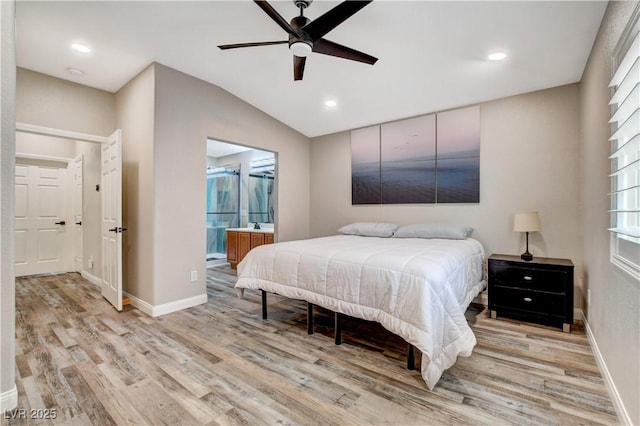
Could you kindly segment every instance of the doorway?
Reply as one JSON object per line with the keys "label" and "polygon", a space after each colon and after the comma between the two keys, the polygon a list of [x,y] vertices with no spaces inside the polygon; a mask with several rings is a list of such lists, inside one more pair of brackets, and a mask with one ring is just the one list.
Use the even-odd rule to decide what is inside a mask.
{"label": "doorway", "polygon": [[[86,134],[21,123],[16,123],[16,158],[41,158],[48,155],[50,160],[59,160],[60,156],[51,157],[51,150],[68,149],[76,155],[73,161],[68,162],[69,187],[65,192],[74,196],[73,179],[80,177],[82,181],[82,203],[74,203],[67,198],[46,190],[35,193],[35,204],[29,202],[28,198],[34,195],[22,196],[25,200],[22,204],[22,211],[16,212],[25,215],[24,210],[37,206],[36,217],[41,211],[59,221],[55,225],[66,226],[67,219],[60,220],[60,209],[46,206],[50,204],[57,205],[61,197],[67,206],[63,213],[74,220],[73,225],[78,227],[82,226],[82,255],[71,256],[66,265],[67,272],[78,265],[82,267],[81,276],[101,287],[103,297],[119,311],[122,311],[123,302],[122,295],[123,279],[122,232],[127,230],[122,223],[122,131],[118,129],[107,137]],[[89,185],[84,184],[87,177],[83,165],[86,158],[91,159],[95,167],[87,167],[87,171],[95,172],[95,202],[89,202],[90,197],[85,195],[94,193],[85,191]],[[85,227],[92,217],[95,226],[86,229],[98,232],[89,240]],[[85,261],[88,246],[87,241],[98,249]],[[38,244],[28,250],[42,251],[49,248],[53,243],[45,246]],[[41,178],[51,178],[51,170],[44,173],[34,173]],[[45,187],[44,183],[36,179],[35,185]],[[96,214],[87,214],[90,206]],[[77,173],[79,164],[83,168],[82,173]],[[96,261],[101,262],[103,267],[96,267]],[[72,241],[71,234],[67,234],[66,239]],[[27,211],[27,216],[34,217],[32,213]],[[89,267],[93,272],[86,271],[85,266]],[[46,271],[48,272],[63,272],[64,270]],[[29,191],[28,184],[25,191]]]}
{"label": "doorway", "polygon": [[207,267],[226,264],[227,237],[227,229],[247,228],[257,223],[263,227],[275,229],[277,192],[276,169],[276,153],[236,144],[212,139],[207,139]]}
{"label": "doorway", "polygon": [[100,183],[100,137],[26,125],[18,122],[16,136],[15,239],[15,276],[63,272],[77,272],[96,284],[101,284],[100,211],[101,204],[100,193],[96,191],[95,185]]}

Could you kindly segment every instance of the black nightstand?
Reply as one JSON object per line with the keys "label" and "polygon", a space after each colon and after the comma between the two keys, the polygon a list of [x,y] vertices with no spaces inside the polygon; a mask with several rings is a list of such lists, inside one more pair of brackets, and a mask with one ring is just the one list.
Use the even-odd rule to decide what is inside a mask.
{"label": "black nightstand", "polygon": [[488,258],[488,302],[491,318],[496,318],[497,314],[524,320],[548,325],[561,326],[564,332],[570,332],[570,328],[573,323],[573,308],[574,266],[571,260],[535,257],[532,261],[524,261],[518,256],[494,254]]}

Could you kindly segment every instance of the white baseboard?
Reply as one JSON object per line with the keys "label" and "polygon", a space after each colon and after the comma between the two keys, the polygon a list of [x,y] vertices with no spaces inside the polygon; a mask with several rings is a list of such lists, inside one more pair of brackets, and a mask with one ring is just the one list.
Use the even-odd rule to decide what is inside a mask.
{"label": "white baseboard", "polygon": [[125,292],[125,297],[129,298],[133,306],[150,316],[155,317],[202,304],[207,303],[207,295],[206,293],[199,295],[155,306],[148,303],[130,294]]}
{"label": "white baseboard", "polygon": [[102,280],[96,276],[84,270],[81,272],[81,276],[89,281],[94,284],[100,286],[102,285]]}
{"label": "white baseboard", "polygon": [[573,312],[574,312],[573,316],[574,322],[574,324],[576,320],[580,321],[584,321],[584,315],[582,309],[578,308],[574,308]]}
{"label": "white baseboard", "polygon": [[587,337],[591,345],[594,357],[604,380],[616,412],[621,423],[625,425],[633,425],[630,417],[619,394],[608,369],[588,322],[582,311],[580,309],[581,319],[582,319]]}
{"label": "white baseboard", "polygon": [[5,412],[10,411],[17,407],[18,403],[18,392],[15,384],[13,388],[0,394],[0,412],[4,413]]}

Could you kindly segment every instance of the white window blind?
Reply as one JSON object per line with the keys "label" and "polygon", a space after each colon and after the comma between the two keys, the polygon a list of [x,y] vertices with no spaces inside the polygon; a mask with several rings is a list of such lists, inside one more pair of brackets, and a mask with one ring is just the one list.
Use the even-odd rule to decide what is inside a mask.
{"label": "white window blind", "polygon": [[610,101],[611,109],[611,153],[610,157],[611,165],[611,213],[611,261],[634,276],[640,278],[640,34],[635,17],[632,21],[619,45],[614,61],[614,75],[609,85],[612,89],[613,95]]}

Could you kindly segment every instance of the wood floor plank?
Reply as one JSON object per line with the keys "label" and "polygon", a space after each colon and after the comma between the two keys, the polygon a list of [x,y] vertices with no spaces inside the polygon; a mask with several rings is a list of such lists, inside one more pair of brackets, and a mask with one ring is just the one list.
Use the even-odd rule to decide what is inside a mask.
{"label": "wood floor plank", "polygon": [[262,368],[251,362],[241,358],[233,358],[230,363],[236,365],[238,369],[243,369],[264,382],[277,384],[277,389],[285,396],[294,400],[302,406],[307,407],[311,411],[316,411],[321,414],[315,420],[319,422],[322,420],[332,424],[358,424],[357,419],[354,419],[348,411],[341,410],[329,402],[317,398],[315,394],[307,390],[301,388],[298,383],[284,380],[282,380],[271,372]]}
{"label": "wood floor plank", "polygon": [[58,323],[51,323],[50,325],[51,329],[54,334],[59,340],[63,347],[67,349],[78,344],[76,341],[68,332],[67,329]]}
{"label": "wood floor plank", "polygon": [[[100,369],[94,368],[90,362],[79,362],[75,366],[95,396],[102,403],[104,408],[116,424],[123,425],[127,425],[134,424],[139,425],[144,424],[146,420],[138,411],[135,405],[135,401],[130,400],[119,390],[123,388],[116,388],[111,385],[111,381],[104,375]],[[99,422],[94,424],[101,424]]]}
{"label": "wood floor plank", "polygon": [[78,370],[74,365],[66,368],[62,369],[62,374],[73,391],[79,406],[88,419],[91,424],[116,425],[115,421],[106,410],[99,399],[91,389]]}
{"label": "wood floor plank", "polygon": [[143,338],[132,333],[126,335],[125,340],[128,344],[144,354],[147,359],[162,369],[166,374],[170,376],[191,392],[194,396],[198,398],[205,395],[208,391],[207,380],[211,380],[211,374],[192,361],[184,354],[177,358],[173,358],[174,351],[165,352],[163,347],[154,342],[148,333],[141,332],[145,338]]}
{"label": "wood floor plank", "polygon": [[165,392],[166,391],[153,381],[149,379],[144,380],[133,384],[125,388],[124,393],[130,400],[135,401],[136,409],[145,419],[145,424],[158,425],[198,424],[197,420],[187,411]]}
{"label": "wood floor plank", "polygon": [[[100,289],[77,274],[46,275],[20,278],[16,280],[16,377],[19,409],[56,409],[57,418],[38,420],[35,424],[76,425],[254,425],[258,424],[319,425],[400,424],[405,425],[473,425],[518,424],[541,425],[614,425],[619,423],[583,328],[577,325],[567,334],[556,328],[499,318],[491,319],[482,305],[471,305],[465,315],[478,341],[470,357],[459,358],[456,364],[445,372],[433,390],[428,390],[419,372],[406,370],[407,345],[403,340],[374,323],[348,318],[343,320],[343,345],[333,344],[333,313],[319,308],[314,310],[315,334],[306,334],[306,302],[269,294],[269,319],[262,320],[260,292],[248,291],[239,299],[234,288],[237,273],[226,266],[207,270],[208,303],[153,319],[129,305],[118,313],[102,298]],[[33,419],[3,419],[3,425],[34,424]]]}

